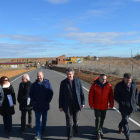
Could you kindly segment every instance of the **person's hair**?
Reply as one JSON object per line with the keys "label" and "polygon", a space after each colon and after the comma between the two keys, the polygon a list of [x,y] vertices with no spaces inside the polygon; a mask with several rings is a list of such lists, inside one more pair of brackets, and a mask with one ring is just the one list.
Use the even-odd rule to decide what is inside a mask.
{"label": "person's hair", "polygon": [[30,81],[30,78],[28,74],[25,74],[21,77],[25,76],[28,81]]}
{"label": "person's hair", "polygon": [[106,74],[100,74],[100,77],[106,76]]}
{"label": "person's hair", "polygon": [[0,84],[3,86],[5,78],[7,78],[9,82],[9,78],[6,76],[2,76],[0,79]]}
{"label": "person's hair", "polygon": [[38,76],[38,73],[42,73],[43,76],[45,74],[41,71],[37,72],[37,74]]}
{"label": "person's hair", "polygon": [[132,75],[129,73],[125,73],[124,76],[124,78],[131,79],[132,79]]}
{"label": "person's hair", "polygon": [[72,72],[74,74],[75,73],[73,69],[69,67],[69,68],[66,69],[66,74],[68,72]]}

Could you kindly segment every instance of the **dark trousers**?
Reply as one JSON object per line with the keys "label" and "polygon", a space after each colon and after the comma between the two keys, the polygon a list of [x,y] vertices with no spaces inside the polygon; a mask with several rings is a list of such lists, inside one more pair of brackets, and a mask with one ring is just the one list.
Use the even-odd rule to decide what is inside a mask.
{"label": "dark trousers", "polygon": [[95,120],[95,130],[96,134],[98,134],[102,133],[102,130],[104,122],[106,115],[106,111],[108,110],[101,110],[95,109],[94,111],[96,119]]}
{"label": "dark trousers", "polygon": [[[69,112],[65,113],[66,119],[67,132],[67,136],[70,138],[74,137],[73,136],[73,127],[75,131],[78,131],[79,117],[80,113],[79,109],[79,105],[77,104],[70,104],[68,110],[68,111]],[[72,121],[73,119],[73,123]]]}
{"label": "dark trousers", "polygon": [[32,121],[32,110],[29,111],[21,111],[21,127],[24,128],[25,128],[26,122],[26,113],[28,112],[28,123],[29,125]]}
{"label": "dark trousers", "polygon": [[12,116],[3,116],[4,128],[4,130],[8,130],[6,131],[11,132],[12,128]]}
{"label": "dark trousers", "polygon": [[[45,131],[47,120],[47,113],[48,115],[47,111],[45,112],[35,112],[36,122],[36,134],[40,136],[41,135],[41,131]],[[41,127],[40,121],[41,115],[42,117],[42,125]]]}
{"label": "dark trousers", "polygon": [[130,134],[129,125],[129,118],[131,114],[132,113],[122,112],[121,113],[122,119],[120,123],[119,124],[119,128],[123,128],[124,129],[124,133],[126,137],[126,138],[130,138]]}

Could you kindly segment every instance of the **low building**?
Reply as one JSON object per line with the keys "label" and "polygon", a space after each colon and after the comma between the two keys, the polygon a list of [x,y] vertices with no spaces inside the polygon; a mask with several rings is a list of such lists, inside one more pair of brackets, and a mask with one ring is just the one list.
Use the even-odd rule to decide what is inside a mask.
{"label": "low building", "polygon": [[25,66],[25,63],[23,62],[7,62],[5,63],[0,63],[0,67],[5,67],[12,68],[16,68]]}
{"label": "low building", "polygon": [[83,63],[83,57],[72,57],[66,58],[65,55],[63,55],[61,56],[56,58],[56,60],[52,60],[52,64],[60,65],[61,64],[68,64],[77,63],[77,59],[80,58],[81,58],[81,59]]}
{"label": "low building", "polygon": [[65,55],[63,55],[61,56],[56,58],[56,63],[57,65],[64,64],[65,64]]}
{"label": "low building", "polygon": [[80,58],[81,58],[81,59],[83,63],[83,57],[68,57],[70,58],[66,59],[65,64],[77,63],[77,59]]}

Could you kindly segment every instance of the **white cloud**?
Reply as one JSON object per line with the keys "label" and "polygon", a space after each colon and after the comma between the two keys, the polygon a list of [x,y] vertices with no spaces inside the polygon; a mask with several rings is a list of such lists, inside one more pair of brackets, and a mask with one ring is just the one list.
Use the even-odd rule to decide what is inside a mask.
{"label": "white cloud", "polygon": [[103,10],[98,10],[92,9],[94,10],[88,10],[86,14],[87,18],[88,16],[91,17],[101,17],[101,16],[106,14],[107,13]]}
{"label": "white cloud", "polygon": [[[60,36],[70,40],[73,40],[78,42],[78,44],[93,44],[99,46],[108,46],[120,44],[127,44],[140,43],[140,42],[139,38],[135,38],[136,35],[139,35],[140,36],[137,32],[85,32],[87,33],[81,32],[67,32],[69,33],[58,35],[59,36]],[[132,38],[131,37],[135,39],[129,39],[127,38]]]}
{"label": "white cloud", "polygon": [[51,42],[52,40],[47,39],[39,35],[21,35],[7,34],[0,34],[0,38],[9,38],[9,40],[12,40],[26,42]]}
{"label": "white cloud", "polygon": [[48,52],[53,51],[51,50],[55,50],[58,49],[54,46],[41,44],[35,43],[37,44],[22,44],[6,43],[0,43],[0,47],[1,49],[0,54],[0,58],[14,58],[29,57],[38,57],[38,56],[43,54],[47,56]]}
{"label": "white cloud", "polygon": [[64,30],[67,31],[71,31],[75,32],[80,31],[80,29],[75,27],[68,27]]}
{"label": "white cloud", "polygon": [[69,0],[44,0],[54,4],[60,4],[69,2]]}

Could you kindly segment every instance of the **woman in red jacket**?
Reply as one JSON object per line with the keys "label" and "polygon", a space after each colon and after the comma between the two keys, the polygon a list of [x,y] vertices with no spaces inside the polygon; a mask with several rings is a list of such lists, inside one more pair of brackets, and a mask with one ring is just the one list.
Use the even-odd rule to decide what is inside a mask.
{"label": "woman in red jacket", "polygon": [[113,90],[112,89],[111,84],[107,82],[107,76],[105,74],[101,74],[100,77],[95,79],[94,82],[91,87],[89,93],[89,105],[91,109],[94,109],[96,119],[95,122],[96,138],[97,140],[101,140],[101,136],[103,136],[102,128],[103,126],[104,121],[106,114],[107,109],[109,108],[113,108],[114,104]]}

